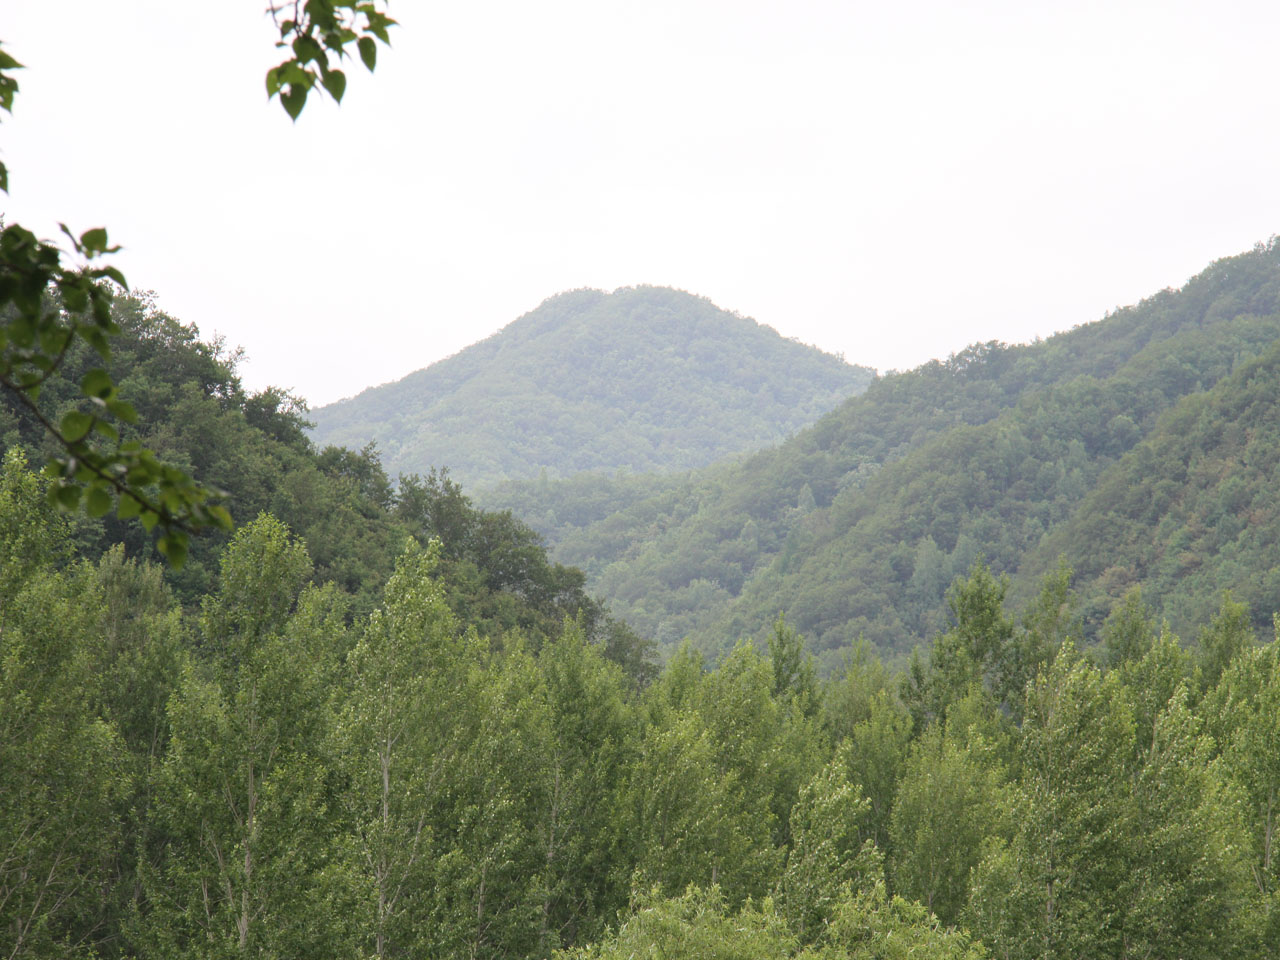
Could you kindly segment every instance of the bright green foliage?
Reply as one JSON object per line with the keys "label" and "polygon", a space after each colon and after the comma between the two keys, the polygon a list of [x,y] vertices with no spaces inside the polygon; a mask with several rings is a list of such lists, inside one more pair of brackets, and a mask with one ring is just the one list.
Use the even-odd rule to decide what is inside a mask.
{"label": "bright green foliage", "polygon": [[801,787],[822,764],[825,750],[817,721],[809,716],[807,693],[788,689],[779,694],[773,693],[778,674],[773,661],[762,658],[746,644],[739,644],[718,669],[703,676],[695,705],[713,739],[723,775],[738,778],[745,808],[759,837],[770,837],[776,847],[786,843],[788,814]]}
{"label": "bright green foliage", "polygon": [[1015,624],[1004,612],[1003,606],[1008,587],[1008,578],[996,579],[982,559],[974,563],[966,580],[957,580],[948,595],[948,604],[953,620],[952,628],[934,639],[927,671],[920,675],[918,666],[903,690],[917,727],[929,722],[943,719],[950,704],[963,697],[975,686],[1002,687],[1002,668],[1011,658]]}
{"label": "bright green foliage", "polygon": [[171,742],[159,774],[153,815],[171,839],[164,853],[144,875],[148,907],[135,932],[147,952],[165,956],[330,956],[338,943],[333,914],[325,908],[324,873],[332,857],[334,823],[329,816],[328,745],[332,723],[321,664],[331,642],[313,608],[318,597],[302,584],[311,569],[305,550],[275,519],[265,516],[242,528],[224,555],[221,594],[204,605],[205,660],[188,666],[170,706]]}
{"label": "bright green foliage", "polygon": [[1046,669],[1063,643],[1082,636],[1082,626],[1073,614],[1075,599],[1070,587],[1072,573],[1064,558],[1059,558],[1058,568],[1042,577],[1039,593],[1022,614],[1020,626],[1003,652],[992,688],[995,699],[1007,709],[1015,720],[1020,722],[1027,687],[1039,673]]}
{"label": "bright green foliage", "polygon": [[886,896],[882,884],[865,891],[847,895],[836,906],[832,922],[823,929],[819,944],[805,948],[768,900],[758,905],[750,903],[732,913],[718,887],[707,889],[691,887],[681,897],[663,900],[657,892],[639,897],[615,936],[594,946],[558,955],[565,960],[630,960],[639,956],[670,960],[902,960],[984,960],[989,955],[965,933],[945,929],[918,904]]}
{"label": "bright green foliage", "polygon": [[1213,686],[1231,661],[1243,651],[1255,645],[1256,640],[1248,605],[1234,600],[1228,590],[1223,596],[1221,605],[1217,613],[1198,639],[1199,652],[1197,668],[1202,689]]}
{"label": "bright green foliage", "polygon": [[908,712],[891,692],[883,691],[871,700],[869,717],[855,725],[847,740],[848,777],[852,782],[859,783],[870,804],[871,835],[879,849],[886,852],[891,850],[889,827],[893,804],[908,753],[913,721]]}
{"label": "bright green foliage", "polygon": [[[1135,718],[1135,748],[1141,755],[1151,749],[1158,718],[1162,715],[1176,692],[1190,677],[1192,672],[1192,659],[1166,625],[1158,636],[1145,637],[1147,647],[1140,657],[1121,661],[1115,672],[1122,680]],[[1137,652],[1131,648],[1130,656]]]}
{"label": "bright green foliage", "polygon": [[735,897],[762,896],[771,889],[787,843],[789,813],[801,787],[823,763],[821,733],[816,719],[807,717],[794,698],[776,699],[771,692],[775,682],[772,664],[741,644],[719,670],[703,675],[699,656],[687,646],[670,662],[661,680],[646,693],[646,704],[650,716],[630,784],[625,819],[637,825],[637,870],[643,884],[658,884],[670,892],[691,884],[721,883]]}
{"label": "bright green foliage", "polygon": [[458,739],[469,730],[457,721],[459,709],[466,707],[466,645],[434,577],[435,553],[421,554],[416,547],[402,556],[387,586],[383,609],[375,612],[350,659],[351,677],[339,736],[350,780],[345,802],[350,806],[354,829],[348,869],[359,878],[358,927],[366,951],[377,957],[402,955],[418,946],[411,904],[430,886],[435,855],[433,825],[424,814],[444,792],[452,769],[466,745]]}
{"label": "bright green foliage", "polygon": [[436,957],[523,956],[536,952],[546,886],[544,880],[545,848],[539,841],[539,825],[545,825],[549,803],[545,773],[554,737],[544,686],[533,657],[517,645],[472,674],[468,687],[471,699],[466,712],[453,720],[464,728],[458,739],[468,745],[449,781],[448,802],[437,822],[437,835],[444,837],[444,851],[437,862],[437,878],[423,926],[437,940],[422,951]]}
{"label": "bright green foliage", "polygon": [[553,946],[598,938],[606,924],[626,903],[631,875],[619,868],[630,852],[630,827],[617,818],[625,772],[634,759],[639,735],[632,709],[625,699],[628,684],[619,667],[605,660],[600,650],[588,644],[577,624],[567,624],[560,638],[544,646],[537,659],[545,684],[553,736],[550,758],[538,775],[546,784],[543,807],[536,830],[542,861],[543,889],[538,926],[537,954],[544,954]]}
{"label": "bright green foliage", "polygon": [[1255,956],[1255,917],[1251,912],[1247,841],[1240,803],[1209,763],[1213,743],[1199,732],[1200,722],[1189,710],[1186,684],[1177,689],[1155,725],[1151,746],[1133,787],[1130,814],[1121,828],[1129,835],[1129,852],[1124,861],[1129,875],[1111,895],[1115,910],[1123,916],[1122,956],[1164,953],[1192,960]]}
{"label": "bright green foliage", "polygon": [[1114,667],[1126,662],[1139,660],[1146,654],[1159,631],[1153,621],[1151,611],[1142,600],[1141,589],[1136,587],[1126,593],[1122,601],[1116,604],[1103,626],[1101,634],[1102,660],[1106,665]]}
{"label": "bright green foliage", "polygon": [[797,698],[800,709],[807,712],[818,709],[817,696],[816,665],[812,656],[806,652],[803,639],[797,632],[787,626],[784,618],[780,616],[768,641],[769,658],[774,674],[773,696],[777,698]]}
{"label": "bright green foliage", "polygon": [[[1022,778],[1012,810],[1013,840],[990,843],[975,876],[966,918],[999,956],[1033,958],[1167,955],[1190,958],[1255,955],[1259,920],[1250,891],[1246,833],[1237,796],[1212,760],[1212,743],[1189,708],[1186,678],[1161,665],[1186,666],[1164,652],[1175,643],[1158,641],[1131,674],[1138,682],[1154,681],[1153,699],[1166,698],[1156,717],[1149,716],[1143,691],[1123,688],[1120,670],[1104,678],[1066,646],[1029,692],[1020,755]],[[1160,684],[1171,681],[1176,688],[1160,693]],[[1139,705],[1136,725],[1130,702]]]}
{"label": "bright green foliage", "polygon": [[874,843],[868,815],[870,807],[859,786],[849,781],[848,742],[844,743],[830,762],[803,786],[791,811],[790,830],[792,842],[776,896],[792,928],[803,942],[812,942],[832,917],[837,904],[852,891],[872,889],[883,880],[883,857]]}
{"label": "bright green foliage", "polygon": [[1203,712],[1222,752],[1222,773],[1243,792],[1245,814],[1249,828],[1252,859],[1250,870],[1255,890],[1261,904],[1264,943],[1274,944],[1280,936],[1280,642],[1273,642],[1266,647],[1243,652],[1224,673],[1217,687],[1206,698]]}
{"label": "bright green foliage", "polygon": [[851,734],[855,726],[871,717],[873,700],[878,696],[889,695],[894,688],[894,679],[881,660],[872,651],[868,643],[863,639],[855,643],[846,653],[840,670],[822,686],[821,700],[823,725],[834,742],[839,743]]}
{"label": "bright green foliage", "polygon": [[813,960],[984,960],[989,954],[964,931],[945,927],[921,905],[897,896],[888,897],[881,886],[872,891],[861,892],[840,905],[819,949],[802,955]]}
{"label": "bright green foliage", "polygon": [[28,472],[26,457],[20,449],[9,449],[5,454],[0,469],[0,595],[10,598],[16,595],[25,581],[37,571],[49,569],[66,561],[70,555],[69,529],[65,520],[46,502],[45,493],[48,483]]}
{"label": "bright green foliage", "polygon": [[724,776],[718,768],[716,747],[697,711],[674,711],[646,731],[637,761],[630,771],[631,781],[624,816],[633,826],[637,871],[641,881],[673,892],[693,883],[712,883],[724,878],[736,892],[758,891],[765,887],[777,860],[770,841],[772,824],[766,819],[761,823],[760,801],[746,796],[738,776]]}
{"label": "bright green foliage", "polygon": [[40,483],[24,471],[20,455],[7,455],[0,480],[0,530],[23,531],[4,545],[4,581],[0,585],[0,929],[6,957],[33,958],[89,949],[110,935],[105,925],[109,909],[101,894],[111,882],[117,844],[123,831],[131,769],[115,727],[96,712],[99,688],[93,649],[84,639],[94,634],[95,597],[90,580],[81,570],[67,576],[53,571],[49,560],[62,550],[59,519],[48,516]]}
{"label": "bright green foliage", "polygon": [[[945,924],[956,924],[968,899],[970,875],[988,838],[1007,834],[1009,802],[1004,787],[1006,773],[995,755],[997,747],[985,741],[977,726],[967,728],[961,725],[962,709],[951,711],[945,725],[933,724],[914,744],[899,783],[890,826],[893,855],[888,871],[896,893],[921,903]],[[978,691],[971,696],[979,710],[993,711],[988,700]]]}
{"label": "bright green foliage", "polygon": [[223,651],[234,667],[242,666],[259,640],[279,634],[293,611],[302,589],[311,580],[312,564],[304,544],[292,538],[285,526],[273,517],[265,514],[238,532],[222,559],[219,594],[216,598],[207,598],[204,607],[203,630],[205,638]]}
{"label": "bright green foliage", "polygon": [[1133,738],[1133,720],[1116,679],[1104,677],[1077,656],[1069,644],[1028,691],[1020,754],[1022,781],[1011,815],[1017,832],[1009,845],[992,845],[975,873],[967,918],[972,928],[1000,957],[1052,958],[1118,956],[1122,935],[1113,900],[1115,891],[1128,875],[1122,826],[1130,800],[1129,769]]}
{"label": "bright green foliage", "polygon": [[593,946],[557,954],[558,960],[630,960],[637,957],[662,958],[666,960],[782,960],[796,955],[798,945],[782,918],[767,901],[759,907],[749,904],[732,913],[718,885],[707,888],[689,887],[682,896],[664,900],[659,891],[639,896],[615,935]]}
{"label": "bright green foliage", "polygon": [[[116,729],[125,752],[118,762],[131,791],[125,803],[131,814],[122,818],[123,828],[112,859],[113,884],[102,889],[101,900],[109,918],[104,929],[119,930],[140,906],[139,862],[164,855],[160,833],[144,814],[150,806],[156,772],[169,747],[168,702],[178,688],[192,641],[165,581],[163,567],[126,559],[123,547],[117,546],[104,555],[94,569],[84,571],[91,581],[84,600],[93,612],[91,634],[95,639],[88,652],[97,681],[95,700],[99,714]],[[126,937],[112,936],[109,953],[127,956],[133,947]]]}

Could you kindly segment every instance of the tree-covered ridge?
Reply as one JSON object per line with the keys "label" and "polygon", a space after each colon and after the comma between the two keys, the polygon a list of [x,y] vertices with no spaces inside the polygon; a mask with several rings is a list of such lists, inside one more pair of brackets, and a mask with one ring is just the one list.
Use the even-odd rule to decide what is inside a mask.
{"label": "tree-covered ridge", "polygon": [[1280,503],[1277,499],[1275,479],[1280,468],[1280,345],[1277,341],[1260,356],[1238,363],[1235,370],[1211,389],[1188,397],[1163,416],[1149,436],[1103,473],[1070,519],[1053,531],[1024,563],[1028,575],[1045,568],[1052,556],[1064,555],[1076,569],[1085,616],[1097,619],[1125,591],[1139,585],[1146,596],[1159,599],[1161,612],[1179,632],[1205,620],[1225,589],[1255,610],[1255,628],[1266,628],[1280,592]]}
{"label": "tree-covered ridge", "polygon": [[[256,394],[244,390],[236,371],[237,355],[159,310],[150,297],[116,297],[112,315],[121,332],[113,339],[111,374],[138,410],[138,426],[125,427],[125,439],[139,439],[165,459],[225,493],[227,506],[240,524],[267,512],[305,537],[316,582],[338,586],[351,598],[351,616],[369,613],[407,538],[441,540],[439,562],[448,575],[450,602],[484,635],[497,639],[518,628],[535,644],[560,630],[565,617],[581,617],[587,635],[608,642],[613,654],[638,676],[645,676],[644,645],[584,591],[584,574],[550,561],[538,535],[507,512],[478,510],[446,472],[389,480],[373,447],[356,452],[337,447],[317,449],[306,436],[306,406],[301,400],[273,387]],[[98,520],[72,516],[73,537],[81,557],[95,560],[120,544],[132,558],[154,556],[152,543],[140,527],[109,515]],[[218,583],[219,558],[230,536],[220,532],[192,538],[186,565],[166,575],[180,602],[191,608]],[[0,450],[25,447],[36,460],[53,441],[24,406],[0,396]],[[77,384],[85,369],[101,362],[90,350],[80,348],[70,351],[59,374],[44,385],[41,404],[56,415],[79,400]]]}
{"label": "tree-covered ridge", "polygon": [[314,411],[316,442],[359,448],[376,441],[390,471],[425,473],[433,467],[446,467],[469,488],[482,488],[511,478],[558,477],[589,470],[672,471],[706,465],[721,457],[774,445],[868,385],[873,372],[785,338],[753,320],[720,310],[706,299],[668,288],[638,287],[613,291],[579,290],[557,295],[489,338],[408,377]]}
{"label": "tree-covered ridge", "polygon": [[1280,769],[1280,641],[1258,646],[1242,605],[1227,601],[1187,649],[1132,595],[1110,615],[1103,644],[1085,654],[1077,646],[1068,570],[1053,574],[1019,617],[1004,607],[1007,584],[978,564],[949,590],[951,621],[900,677],[861,646],[834,677],[821,681],[799,635],[779,620],[764,652],[740,643],[712,670],[688,644],[642,690],[570,621],[535,647],[513,632],[497,645],[453,609],[439,543],[406,545],[369,615],[348,619],[349,597],[335,584],[318,585],[306,544],[270,514],[241,526],[219,556],[217,586],[184,612],[157,569],[114,548],[96,560],[77,559],[68,521],[49,507],[39,478],[11,451],[0,475],[0,755],[0,926],[12,960],[32,958],[598,958],[633,957],[831,960],[1121,960],[1135,956],[1264,960],[1280,937],[1280,866],[1274,848]]}
{"label": "tree-covered ridge", "polygon": [[[1280,339],[1280,244],[1217,262],[1178,291],[1167,291],[1089,325],[1025,346],[984,344],[910,372],[880,378],[864,393],[775,449],[675,478],[661,478],[647,497],[643,478],[581,478],[509,491],[498,502],[514,507],[553,541],[557,558],[582,567],[616,611],[642,632],[670,646],[690,634],[708,651],[721,652],[739,635],[760,636],[780,610],[809,635],[817,650],[837,650],[862,634],[885,650],[905,651],[940,627],[945,587],[980,555],[1014,576],[1013,594],[1025,599],[1062,549],[1091,577],[1094,563],[1132,565],[1124,554],[1086,561],[1084,538],[1071,550],[1055,531],[1071,520],[1109,469],[1141,451],[1177,408],[1225,381]],[[1213,606],[1219,588],[1242,578],[1216,569],[1226,559],[1202,536],[1196,562],[1205,569],[1195,584],[1152,572],[1146,597],[1184,626]],[[1110,603],[1144,575],[1113,576],[1110,591],[1089,600],[1085,613],[1091,637]],[[1238,547],[1233,570],[1265,571],[1275,565],[1261,534]],[[1253,573],[1249,596],[1260,620],[1280,606],[1280,596]],[[1148,473],[1148,484],[1176,485],[1183,470]],[[1199,459],[1194,440],[1182,442],[1177,455]],[[1138,492],[1128,504],[1174,503]],[[1151,524],[1158,543],[1173,527]],[[1253,415],[1268,415],[1260,399]]]}

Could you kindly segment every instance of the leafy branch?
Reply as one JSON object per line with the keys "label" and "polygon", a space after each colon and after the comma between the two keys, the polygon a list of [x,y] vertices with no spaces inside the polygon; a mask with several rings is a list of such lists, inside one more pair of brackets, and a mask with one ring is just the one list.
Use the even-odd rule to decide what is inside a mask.
{"label": "leafy branch", "polygon": [[[164,463],[137,441],[122,439],[118,424],[134,424],[138,417],[133,407],[121,398],[106,368],[91,369],[81,380],[82,407],[68,412],[55,424],[38,405],[41,387],[60,370],[75,342],[85,343],[106,363],[110,360],[109,338],[120,332],[111,315],[113,286],[128,289],[120,270],[92,262],[119,249],[109,244],[106,228],[93,228],[76,236],[63,225],[61,229],[84,264],[75,269],[62,264],[63,250],[16,224],[0,224],[0,386],[12,393],[62,448],[62,455],[51,458],[45,472],[58,481],[50,486],[50,500],[66,510],[82,506],[91,517],[104,516],[114,505],[120,519],[137,518],[148,532],[160,526],[157,548],[177,568],[185,560],[189,535],[207,527],[231,529],[231,514],[217,502],[221,494],[198,483],[180,469]],[[272,0],[268,9],[280,32],[279,46],[293,55],[266,73],[267,97],[279,96],[285,111],[296,121],[312,91],[323,91],[340,103],[346,88],[346,75],[339,67],[353,44],[367,70],[375,70],[378,42],[389,46],[389,28],[397,24],[383,11],[387,0]],[[0,49],[0,110],[10,114],[19,85],[12,74],[23,65]],[[0,191],[8,192],[8,170],[0,161]]]}
{"label": "leafy branch", "polygon": [[377,42],[390,46],[389,28],[397,24],[380,7],[386,0],[293,0],[287,3],[272,2],[269,10],[281,35],[277,47],[290,50],[293,55],[266,73],[268,98],[279,96],[282,105],[291,118],[297,120],[311,91],[325,91],[337,102],[341,102],[346,88],[346,75],[338,66],[348,55],[348,49],[353,43],[365,67],[373,73],[377,59]]}
{"label": "leafy branch", "polygon": [[[104,228],[94,228],[77,235],[60,225],[83,266],[64,266],[62,249],[14,223],[0,229],[0,386],[11,393],[62,448],[62,454],[51,458],[45,472],[57,481],[49,486],[50,501],[64,509],[83,507],[90,516],[101,517],[115,507],[120,519],[137,518],[148,532],[160,526],[156,547],[177,568],[185,561],[189,535],[207,527],[231,529],[231,514],[217,502],[220,494],[198,483],[180,469],[164,463],[138,441],[122,439],[118,424],[136,424],[138,414],[123,398],[105,368],[90,369],[80,381],[84,409],[71,410],[55,425],[38,404],[41,389],[61,368],[77,341],[93,349],[105,364],[111,357],[109,338],[120,331],[111,314],[113,287],[127,289],[126,279],[116,267],[93,262],[117,251]],[[18,85],[11,73],[22,65],[0,49],[0,109],[10,113]],[[0,163],[0,189],[7,191],[7,170]]]}

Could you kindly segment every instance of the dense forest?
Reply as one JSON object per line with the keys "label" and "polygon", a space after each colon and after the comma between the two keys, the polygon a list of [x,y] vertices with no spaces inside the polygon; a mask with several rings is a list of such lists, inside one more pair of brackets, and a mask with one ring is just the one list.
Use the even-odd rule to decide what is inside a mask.
{"label": "dense forest", "polygon": [[585,289],[558,294],[483,341],[392,384],[370,388],[358,396],[312,411],[314,441],[359,449],[375,441],[389,471],[425,473],[443,465],[470,490],[477,491],[505,480],[569,476],[584,470],[662,472],[704,466],[722,457],[775,445],[868,385],[874,372],[781,336],[773,329],[715,307],[709,300],[674,289],[644,286],[607,292]]}
{"label": "dense forest", "polygon": [[892,675],[864,643],[825,681],[794,630],[779,620],[763,650],[740,643],[713,669],[687,644],[653,677],[628,673],[570,617],[549,637],[519,627],[486,637],[459,607],[440,540],[406,541],[371,613],[352,617],[352,597],[333,581],[321,583],[306,544],[269,513],[242,525],[221,552],[214,589],[182,605],[160,569],[113,546],[95,560],[77,556],[74,525],[50,507],[40,477],[11,449],[0,483],[0,923],[8,957],[453,957],[886,958],[1271,957],[1280,938],[1280,866],[1274,848],[1280,764],[1280,643],[1256,644],[1246,607],[1228,599],[1188,648],[1132,594],[1108,618],[1099,647],[1079,648],[1067,570],[1056,571],[1018,618],[1004,608],[1007,585],[979,563],[949,591],[952,622],[902,676]]}
{"label": "dense forest", "polygon": [[[551,560],[538,533],[508,511],[479,508],[445,469],[389,478],[375,448],[317,447],[307,434],[304,402],[278,390],[245,391],[232,353],[137,296],[117,299],[111,374],[139,410],[131,435],[225,492],[239,527],[195,538],[184,566],[162,565],[137,524],[59,510],[37,466],[54,442],[28,408],[4,400],[0,429],[0,945],[15,958],[751,958],[985,960],[1272,957],[1280,940],[1280,651],[1267,602],[1277,375],[1276,245],[1214,266],[1188,288],[1027,348],[984,346],[909,374],[890,376],[778,449],[659,484],[628,475],[532,484],[529,498],[582,489],[581,507],[547,499],[558,520],[624,539],[656,501],[702,526],[709,551],[723,549],[707,519],[751,500],[730,481],[755,465],[762,521],[750,538],[787,585],[842,583],[846,599],[879,582],[914,651],[872,633],[841,645],[798,628],[816,615],[792,603],[762,631],[736,628],[722,610],[664,655],[590,593],[585,572]],[[924,616],[892,582],[809,565],[839,555],[840,530],[871,529],[909,560],[907,586],[926,569],[942,597]],[[90,356],[74,347],[39,399],[54,419],[72,406]],[[794,482],[772,522],[763,506]],[[787,544],[790,517],[813,539]],[[681,528],[650,514],[651,531]],[[879,501],[888,520],[858,513]]]}
{"label": "dense forest", "polygon": [[863,635],[882,651],[904,654],[946,626],[946,588],[980,557],[1011,578],[1011,596],[1026,603],[1062,555],[1077,572],[1085,637],[1096,640],[1108,611],[1135,585],[1177,632],[1189,633],[1211,616],[1226,588],[1248,602],[1261,632],[1280,605],[1280,519],[1271,492],[1277,446],[1275,404],[1280,318],[1280,243],[1274,240],[1247,253],[1218,261],[1183,286],[1050,338],[1026,345],[978,344],[948,359],[885,377],[776,448],[679,476],[603,476],[591,474],[539,484],[509,484],[484,498],[488,505],[510,508],[546,536],[557,560],[580,567],[617,614],[669,652],[690,635],[704,652],[718,658],[741,636],[762,637],[779,611],[804,632],[827,666],[836,665],[845,646]]}

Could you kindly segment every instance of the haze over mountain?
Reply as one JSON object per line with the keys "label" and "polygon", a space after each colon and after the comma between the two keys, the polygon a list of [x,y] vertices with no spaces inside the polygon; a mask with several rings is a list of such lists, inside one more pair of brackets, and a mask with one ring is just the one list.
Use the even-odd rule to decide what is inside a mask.
{"label": "haze over mountain", "polygon": [[817,650],[835,653],[862,635],[884,650],[905,651],[947,627],[946,590],[979,558],[1012,577],[1010,600],[1025,603],[1062,556],[1076,572],[1085,637],[1093,638],[1115,602],[1134,586],[1181,633],[1207,621],[1227,588],[1249,603],[1260,631],[1280,605],[1280,503],[1275,496],[1280,355],[1280,243],[1274,242],[1217,262],[1177,291],[1166,290],[1097,322],[1027,345],[978,344],[942,362],[878,379],[867,390],[778,447],[681,477],[580,477],[537,487],[508,485],[487,502],[512,508],[548,537],[558,560],[584,568],[591,584],[635,628],[669,646],[691,634],[706,651],[719,653],[741,636],[761,636],[782,610]]}
{"label": "haze over mountain", "polygon": [[470,490],[514,478],[567,476],[585,470],[673,471],[703,466],[720,458],[776,444],[867,386],[875,372],[784,337],[751,319],[721,310],[704,298],[667,288],[641,286],[614,291],[578,290],[557,295],[487,339],[407,377],[311,412],[314,442],[360,448],[375,441],[389,473],[426,473],[433,467],[445,467]]}

